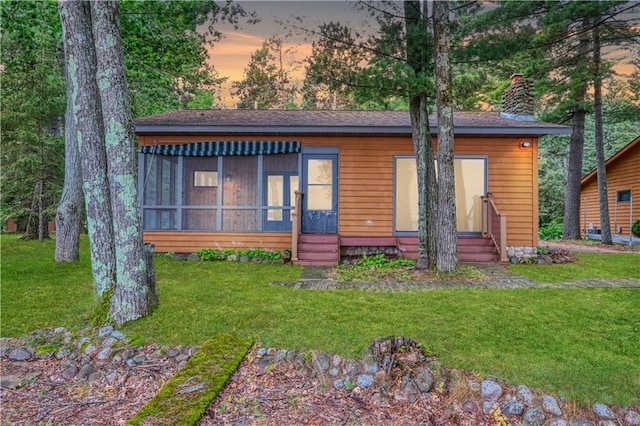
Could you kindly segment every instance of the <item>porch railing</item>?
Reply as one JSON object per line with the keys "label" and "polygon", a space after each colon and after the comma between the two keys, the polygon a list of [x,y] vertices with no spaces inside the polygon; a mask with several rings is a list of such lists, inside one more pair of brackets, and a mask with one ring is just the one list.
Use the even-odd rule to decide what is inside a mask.
{"label": "porch railing", "polygon": [[507,217],[506,213],[499,212],[493,200],[493,195],[490,193],[481,197],[483,205],[482,212],[482,234],[483,238],[491,238],[499,254],[500,260],[502,262],[507,262],[508,260],[506,245],[507,241]]}
{"label": "porch railing", "polygon": [[295,191],[294,211],[291,213],[292,219],[292,262],[298,261],[298,239],[301,232],[301,214],[300,216],[302,201],[302,197],[303,193],[300,191]]}

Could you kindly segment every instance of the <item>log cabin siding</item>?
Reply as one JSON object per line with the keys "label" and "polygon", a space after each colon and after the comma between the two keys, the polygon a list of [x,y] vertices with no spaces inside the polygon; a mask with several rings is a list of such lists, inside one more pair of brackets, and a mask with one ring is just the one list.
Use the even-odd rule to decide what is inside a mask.
{"label": "log cabin siding", "polygon": [[[611,232],[615,234],[630,235],[630,222],[640,219],[640,136],[628,146],[622,149],[619,156],[615,155],[607,161],[606,170]],[[591,225],[597,229],[601,229],[597,181],[597,173],[592,173],[583,179],[581,193],[580,223],[583,236]],[[628,202],[616,203],[618,191],[630,190],[633,198],[633,206]],[[616,228],[621,228],[621,232],[617,232]]]}
{"label": "log cabin siding", "polygon": [[[338,231],[341,236],[352,237],[394,237],[394,169],[396,156],[413,156],[412,138],[403,137],[333,136],[273,137],[269,136],[262,139],[273,141],[300,140],[303,147],[336,147],[339,151],[338,187],[339,191],[338,210],[339,220]],[[537,160],[538,146],[536,138],[498,137],[467,137],[456,138],[455,156],[486,156],[488,160],[488,191],[493,193],[496,206],[507,215],[508,246],[536,246],[538,242]],[[291,248],[291,234],[257,233],[241,233],[153,232],[145,231],[145,241],[155,242],[157,251],[196,251],[202,248],[213,248],[238,241],[253,247],[268,247],[262,244],[273,244],[272,248]],[[190,143],[188,142],[258,139],[254,137],[215,137],[203,135],[148,135],[139,137],[139,145]],[[532,143],[530,148],[522,148],[521,144],[524,139]]]}

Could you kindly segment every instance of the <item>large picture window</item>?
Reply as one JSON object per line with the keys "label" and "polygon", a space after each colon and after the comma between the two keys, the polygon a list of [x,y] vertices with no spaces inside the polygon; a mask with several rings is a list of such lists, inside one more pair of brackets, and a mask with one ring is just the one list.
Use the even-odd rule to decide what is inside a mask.
{"label": "large picture window", "polygon": [[[456,209],[458,233],[476,233],[482,231],[482,205],[481,196],[486,194],[487,159],[483,157],[456,157],[454,162],[455,172]],[[418,195],[416,162],[414,157],[396,157],[395,166],[395,231],[412,233],[418,231]]]}

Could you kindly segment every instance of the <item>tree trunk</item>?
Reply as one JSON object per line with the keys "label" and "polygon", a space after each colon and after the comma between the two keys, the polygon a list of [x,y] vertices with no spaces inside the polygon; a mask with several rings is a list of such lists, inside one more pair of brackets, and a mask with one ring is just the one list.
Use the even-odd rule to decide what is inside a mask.
{"label": "tree trunk", "polygon": [[[78,143],[76,137],[76,126],[72,100],[73,94],[73,85],[66,71],[67,85],[67,105],[65,117],[65,174],[63,190],[60,202],[58,205],[55,219],[56,227],[56,241],[55,258],[56,262],[75,262],[79,260],[79,239],[82,227],[82,205],[83,201],[81,168],[78,152]],[[70,63],[66,58],[64,63]]]}
{"label": "tree trunk", "polygon": [[[425,269],[435,266],[437,254],[437,244],[435,230],[437,219],[437,191],[434,164],[433,147],[428,119],[427,94],[423,92],[410,96],[410,112],[414,150],[416,155],[418,194],[418,258],[415,269]],[[408,0],[404,2],[405,24],[407,36],[406,45],[406,53],[408,62],[419,79],[426,71],[427,54],[426,50],[427,38],[426,12],[427,4],[416,0]]]}
{"label": "tree trunk", "polygon": [[[569,148],[567,179],[565,198],[563,239],[578,239],[581,237],[580,226],[580,198],[584,142],[585,120],[586,112],[585,103],[587,87],[585,80],[580,80],[575,93],[574,106],[572,117],[572,131]],[[579,44],[578,49],[579,55],[585,55],[589,47],[589,42],[586,37],[582,37]],[[579,80],[583,76],[578,76]],[[588,25],[585,21],[584,26]]]}
{"label": "tree trunk", "polygon": [[39,189],[38,198],[37,202],[38,222],[38,241],[41,242],[49,238],[49,231],[48,227],[49,221],[49,215],[46,210],[45,206],[49,205],[47,202],[45,194],[45,183],[43,179],[38,183]]}
{"label": "tree trunk", "polygon": [[438,175],[437,183],[438,187],[438,217],[436,232],[438,244],[437,263],[437,270],[441,272],[453,272],[457,267],[457,231],[455,185],[454,162],[454,132],[451,67],[450,57],[449,10],[449,0],[433,1],[433,18],[436,73],[436,90],[438,125],[437,161]]}
{"label": "tree trunk", "polygon": [[91,24],[90,6],[88,2],[67,0],[62,0],[59,4],[59,10],[62,22],[63,36],[68,66],[68,78],[73,87],[70,102],[74,111],[78,152],[80,156],[88,231],[90,242],[93,273],[98,299],[115,285],[115,256],[113,237],[111,207],[106,165],[106,155],[104,143],[104,133],[101,120],[101,111],[96,80],[96,63]]}
{"label": "tree trunk", "polygon": [[146,270],[148,266],[153,267],[153,262],[147,263],[142,235],[142,230],[137,189],[137,169],[132,117],[125,74],[124,56],[119,22],[118,3],[114,1],[97,1],[91,3],[91,12],[97,67],[97,78],[102,109],[113,222],[114,241],[116,258],[116,286],[111,300],[110,317],[120,324],[148,315],[153,307],[149,305],[149,301],[157,300],[157,295],[148,294],[155,289],[155,283],[149,287],[148,277],[154,275]]}
{"label": "tree trunk", "polygon": [[25,233],[19,238],[26,241],[31,240],[35,240],[39,238],[40,230],[40,224],[41,212],[39,207],[41,204],[41,200],[43,189],[43,183],[41,179],[35,184],[31,203]]}
{"label": "tree trunk", "polygon": [[593,27],[594,71],[595,76],[594,81],[595,131],[595,138],[597,177],[599,200],[600,219],[602,244],[613,245],[611,234],[610,221],[608,202],[608,193],[605,162],[606,161],[604,149],[603,120],[602,81],[601,44],[599,26]]}

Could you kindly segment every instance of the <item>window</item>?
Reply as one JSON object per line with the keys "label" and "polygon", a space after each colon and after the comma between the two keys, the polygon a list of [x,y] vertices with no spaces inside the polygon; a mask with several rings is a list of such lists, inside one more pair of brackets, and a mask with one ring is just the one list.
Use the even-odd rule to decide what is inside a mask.
{"label": "window", "polygon": [[630,202],[631,198],[631,190],[619,190],[621,191],[617,191],[617,202]]}
{"label": "window", "polygon": [[[486,158],[467,158],[462,157],[456,158],[454,163],[455,171],[456,211],[458,232],[476,233],[482,231],[482,205],[481,196],[486,193]],[[396,157],[395,182],[395,232],[418,232],[418,196],[416,163],[414,157]]]}
{"label": "window", "polygon": [[194,171],[194,182],[193,187],[218,187],[218,176],[217,172],[213,171]]}

